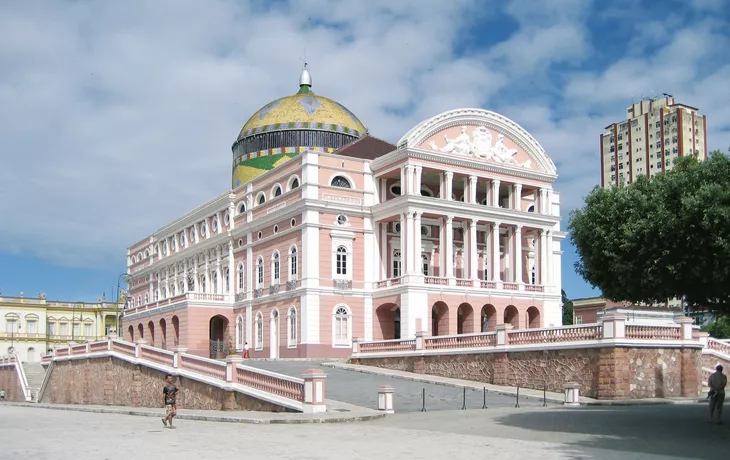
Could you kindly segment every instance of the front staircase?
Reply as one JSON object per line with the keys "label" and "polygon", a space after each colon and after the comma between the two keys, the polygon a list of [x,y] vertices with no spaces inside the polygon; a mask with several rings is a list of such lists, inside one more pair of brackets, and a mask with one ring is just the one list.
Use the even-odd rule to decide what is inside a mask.
{"label": "front staircase", "polygon": [[38,395],[45,378],[46,371],[40,363],[29,363],[27,362],[22,364],[27,381],[28,392],[30,393],[31,401],[37,402]]}

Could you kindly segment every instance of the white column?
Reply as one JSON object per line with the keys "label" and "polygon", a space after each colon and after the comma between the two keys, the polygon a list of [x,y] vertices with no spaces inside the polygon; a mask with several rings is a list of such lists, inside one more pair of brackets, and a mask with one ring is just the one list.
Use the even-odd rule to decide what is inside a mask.
{"label": "white column", "polygon": [[514,185],[514,209],[522,211],[522,184],[518,183]]}
{"label": "white column", "polygon": [[492,204],[495,208],[500,206],[499,201],[499,194],[500,180],[496,179],[495,178],[492,182]]}
{"label": "white column", "polygon": [[446,216],[445,219],[446,224],[445,247],[445,259],[446,276],[450,278],[454,278],[454,272],[453,253],[454,249],[453,244],[453,216]]}
{"label": "white column", "polygon": [[406,170],[406,166],[401,166],[400,171],[400,186],[401,196],[405,195],[406,193],[406,182],[407,184],[406,177],[407,177]]}
{"label": "white column", "polygon": [[540,214],[545,214],[546,212],[546,189],[540,187],[539,192],[539,204],[537,208],[536,206],[536,212]]}
{"label": "white column", "polygon": [[546,268],[545,285],[553,285],[553,271],[554,267],[553,242],[553,231],[548,229],[546,237],[546,248],[545,252],[546,256]]}
{"label": "white column", "polygon": [[188,259],[185,259],[184,264],[184,269],[183,280],[184,284],[183,286],[184,292],[180,294],[184,294],[187,293],[189,289],[188,280],[188,270],[189,268],[188,263]]}
{"label": "white column", "polygon": [[445,189],[444,191],[445,197],[443,197],[447,200],[452,200],[453,180],[453,172],[449,171],[444,172],[445,178]]}
{"label": "white column", "polygon": [[399,276],[403,276],[407,266],[407,260],[408,258],[406,244],[406,226],[406,213],[399,213],[400,223],[400,230],[399,238],[400,254],[401,254],[400,261],[400,271]]}
{"label": "white column", "polygon": [[469,223],[469,263],[470,277],[473,281],[478,279],[478,264],[477,241],[477,219],[471,219]]}
{"label": "white column", "polygon": [[[233,239],[231,239],[228,246],[228,291],[225,293],[231,294],[237,292],[234,288],[237,278],[235,270],[235,259],[233,247],[234,244]],[[234,220],[231,216],[231,222]]]}
{"label": "white column", "polygon": [[545,201],[545,214],[552,215],[552,189],[548,189],[546,190]]}
{"label": "white column", "polygon": [[476,204],[477,202],[477,177],[475,176],[469,176],[469,197],[467,202]]}
{"label": "white column", "polygon": [[492,225],[492,277],[493,281],[497,282],[501,281],[500,276],[501,269],[500,264],[500,229],[499,231],[500,223],[495,221]]}
{"label": "white column", "polygon": [[442,172],[439,176],[439,197],[444,200],[445,192],[445,181],[446,183],[445,177],[445,173]]}
{"label": "white column", "polygon": [[418,211],[412,214],[414,215],[414,221],[413,225],[414,231],[412,239],[413,241],[414,265],[414,272],[420,275],[422,274],[421,263],[422,252],[421,233],[421,219],[422,213]]}
{"label": "white column", "polygon": [[421,196],[421,191],[422,185],[421,187],[422,175],[422,167],[420,166],[415,166],[414,194]]}
{"label": "white column", "polygon": [[414,272],[415,249],[414,244],[414,216],[413,212],[406,212],[406,223],[407,233],[403,235],[405,240],[407,238],[409,244],[407,244],[406,249],[407,253],[403,255],[407,260],[405,273],[410,274]]}
{"label": "white column", "polygon": [[522,235],[522,225],[518,224],[515,230],[514,240],[515,250],[515,281],[520,284],[524,284],[523,269],[523,258]]}
{"label": "white column", "polygon": [[541,285],[545,285],[547,282],[547,243],[546,232],[543,228],[539,230],[540,243],[539,264],[540,262],[539,271],[539,279]]}
{"label": "white column", "polygon": [[390,278],[388,259],[389,251],[388,239],[387,234],[387,221],[378,223],[380,232],[380,236],[379,240],[380,244],[380,254],[381,264],[379,268],[379,276],[377,280],[382,280]]}

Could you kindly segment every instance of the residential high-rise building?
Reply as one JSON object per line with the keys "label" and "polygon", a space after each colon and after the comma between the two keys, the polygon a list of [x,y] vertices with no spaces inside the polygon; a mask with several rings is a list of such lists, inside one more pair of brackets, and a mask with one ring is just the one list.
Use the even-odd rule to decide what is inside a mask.
{"label": "residential high-rise building", "polygon": [[622,184],[630,184],[640,175],[652,176],[671,169],[676,158],[693,154],[700,159],[707,159],[706,116],[698,114],[698,109],[687,105],[676,103],[673,96],[666,96],[642,100],[627,107],[626,120],[607,126],[600,139],[601,151],[601,186],[605,188]]}

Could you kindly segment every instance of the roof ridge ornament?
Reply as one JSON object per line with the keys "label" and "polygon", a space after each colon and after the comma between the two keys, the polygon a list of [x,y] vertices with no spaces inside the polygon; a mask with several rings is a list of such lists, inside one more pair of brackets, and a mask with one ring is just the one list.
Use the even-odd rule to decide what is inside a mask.
{"label": "roof ridge ornament", "polygon": [[312,84],[312,78],[307,68],[308,65],[306,61],[304,63],[304,67],[301,73],[299,81],[300,88],[305,87],[305,86],[311,88]]}

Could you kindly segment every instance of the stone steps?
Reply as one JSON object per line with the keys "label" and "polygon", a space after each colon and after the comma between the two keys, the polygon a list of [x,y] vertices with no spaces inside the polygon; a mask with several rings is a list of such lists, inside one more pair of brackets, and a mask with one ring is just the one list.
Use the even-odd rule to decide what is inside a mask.
{"label": "stone steps", "polygon": [[23,363],[23,369],[25,373],[29,389],[31,390],[31,395],[36,396],[42,385],[45,378],[46,371],[40,363]]}

